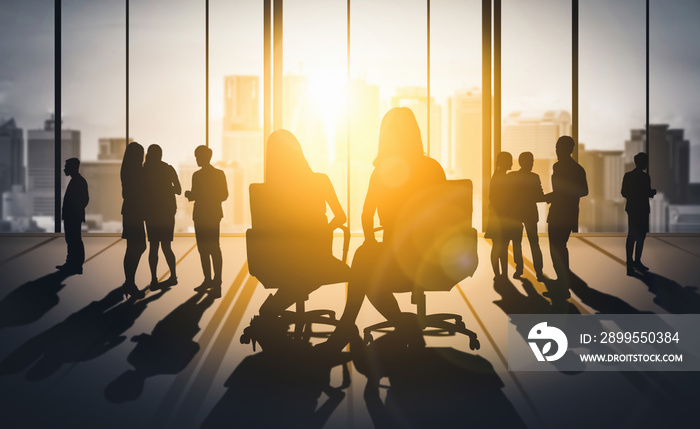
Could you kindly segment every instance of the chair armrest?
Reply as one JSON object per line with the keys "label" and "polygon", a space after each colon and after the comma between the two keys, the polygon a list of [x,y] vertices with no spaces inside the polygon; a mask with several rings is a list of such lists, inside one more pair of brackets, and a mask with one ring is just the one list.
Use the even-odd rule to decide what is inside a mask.
{"label": "chair armrest", "polygon": [[340,225],[335,229],[339,229],[343,231],[343,248],[342,261],[343,263],[347,263],[347,258],[349,249],[350,233],[349,227],[345,225]]}

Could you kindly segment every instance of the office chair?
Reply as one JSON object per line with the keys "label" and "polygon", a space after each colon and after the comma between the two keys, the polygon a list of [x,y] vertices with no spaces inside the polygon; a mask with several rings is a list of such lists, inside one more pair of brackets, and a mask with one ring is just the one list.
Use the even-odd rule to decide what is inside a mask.
{"label": "office chair", "polygon": [[[404,275],[401,281],[408,281],[412,290],[411,302],[417,306],[417,316],[419,324],[425,335],[434,336],[454,335],[461,332],[469,337],[469,347],[474,350],[481,348],[475,332],[466,328],[461,316],[454,314],[427,314],[426,305],[426,291],[450,291],[457,283],[473,275],[478,264],[476,231],[472,226],[472,182],[468,180],[452,180],[435,185],[421,191],[404,203],[394,226],[393,236],[386,250]],[[394,322],[386,321],[364,328],[364,339],[369,345],[373,340],[372,332],[377,331],[387,333],[397,328]]]}
{"label": "office chair", "polygon": [[[342,261],[333,257],[332,250],[333,231],[329,228],[322,228],[328,224],[325,215],[319,217],[317,212],[310,210],[311,203],[304,200],[303,194],[282,194],[266,184],[250,184],[251,228],[246,233],[246,245],[249,272],[267,289],[285,289],[296,296],[296,311],[285,310],[273,323],[282,328],[286,337],[307,343],[311,337],[324,338],[331,332],[313,332],[313,324],[337,326],[334,310],[318,310],[306,311],[305,306],[309,293],[322,285],[346,282],[349,278],[349,268],[346,264],[351,231],[345,226],[338,227],[343,231]],[[253,349],[261,339],[255,326],[260,319],[254,319],[240,338],[242,344],[253,342]],[[295,329],[289,332],[292,324]]]}

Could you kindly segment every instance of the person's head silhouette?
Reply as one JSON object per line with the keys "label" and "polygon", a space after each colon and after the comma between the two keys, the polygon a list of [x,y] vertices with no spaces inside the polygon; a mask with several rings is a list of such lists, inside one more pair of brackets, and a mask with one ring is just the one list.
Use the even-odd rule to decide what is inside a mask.
{"label": "person's head silhouette", "polygon": [[145,162],[147,164],[156,163],[162,160],[162,148],[156,144],[151,144],[148,148],[146,155]]}
{"label": "person's head silhouette", "polygon": [[519,155],[518,162],[521,170],[531,172],[534,164],[534,157],[532,153],[530,152],[524,152]]}
{"label": "person's head silhouette", "polygon": [[409,108],[403,107],[398,107],[392,109],[387,112],[382,121],[380,129],[378,147],[378,153],[373,165],[378,167],[388,161],[399,159],[404,162],[412,163],[424,155],[420,130],[413,112]]}
{"label": "person's head silhouette", "polygon": [[78,158],[70,158],[65,161],[64,172],[66,176],[74,176],[78,174],[79,170],[80,162]]}
{"label": "person's head silhouette", "polygon": [[127,145],[123,158],[121,169],[121,178],[124,179],[125,175],[132,174],[136,170],[142,167],[143,162],[144,158],[144,151],[143,146],[136,142],[132,142]]}
{"label": "person's head silhouette", "polygon": [[200,168],[210,164],[211,159],[213,153],[211,149],[204,145],[200,145],[195,149],[194,153],[197,164]]}
{"label": "person's head silhouette", "polygon": [[512,159],[512,155],[508,152],[500,152],[497,156],[495,166],[496,171],[505,172],[511,169],[513,163]]}
{"label": "person's head silhouette", "polygon": [[567,158],[570,158],[575,146],[575,143],[572,137],[568,136],[562,136],[557,140],[556,147],[556,152],[558,160],[563,160]]}
{"label": "person's head silhouette", "polygon": [[300,144],[294,135],[287,130],[281,129],[272,133],[268,139],[266,150],[266,159],[265,182],[281,184],[290,182],[290,180],[299,179],[312,172],[312,171],[304,155]]}
{"label": "person's head silhouette", "polygon": [[648,155],[644,152],[640,152],[634,156],[634,162],[637,169],[642,170],[646,170],[648,167],[648,161],[649,163]]}

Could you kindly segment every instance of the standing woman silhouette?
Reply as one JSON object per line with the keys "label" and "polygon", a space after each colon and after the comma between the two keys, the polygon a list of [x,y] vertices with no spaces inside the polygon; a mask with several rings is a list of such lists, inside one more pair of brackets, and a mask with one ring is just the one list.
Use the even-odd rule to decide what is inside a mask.
{"label": "standing woman silhouette", "polygon": [[511,188],[507,174],[513,165],[512,156],[509,152],[500,152],[497,156],[494,173],[491,179],[489,193],[489,214],[485,237],[492,239],[492,249],[490,257],[495,279],[506,278],[508,269],[508,245],[514,231],[514,226],[511,217]]}
{"label": "standing woman silhouette", "polygon": [[139,143],[130,142],[125,150],[120,173],[121,178],[123,203],[122,207],[123,227],[122,238],[126,239],[127,244],[124,259],[125,282],[122,287],[123,294],[127,297],[138,298],[145,296],[144,292],[139,290],[135,282],[135,275],[140,259],[146,248],[146,241],[144,225],[145,211],[145,198],[143,190],[143,171],[144,149]]}
{"label": "standing woman silhouette", "polygon": [[[387,320],[396,322],[397,329],[409,329],[408,334],[421,335],[417,322],[410,313],[402,313],[393,293],[411,291],[413,286],[388,250],[394,236],[395,224],[405,201],[424,188],[446,180],[444,171],[438,162],[424,154],[420,130],[413,112],[408,107],[392,108],[384,117],[380,129],[377,154],[361,216],[362,225],[365,241],[354,255],[346,305],[338,327],[326,343],[331,348],[343,348],[356,333],[355,320],[366,295],[373,305]],[[376,213],[384,230],[382,243],[376,241],[374,221]]]}

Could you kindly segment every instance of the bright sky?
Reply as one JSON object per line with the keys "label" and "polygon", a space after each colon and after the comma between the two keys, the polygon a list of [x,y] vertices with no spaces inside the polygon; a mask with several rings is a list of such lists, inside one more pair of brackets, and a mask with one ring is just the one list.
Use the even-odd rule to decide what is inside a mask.
{"label": "bright sky", "polygon": [[[204,3],[187,0],[152,0],[148,2],[131,1],[130,60],[130,123],[132,136],[145,144],[158,143],[165,148],[165,158],[174,164],[185,159],[195,146],[204,142]],[[580,4],[580,140],[592,149],[621,149],[632,128],[642,128],[645,120],[644,27],[644,0],[588,0]],[[96,158],[98,137],[123,136],[125,119],[124,1],[63,0],[63,106],[65,126],[82,131],[84,159]],[[503,0],[503,116],[515,110],[571,109],[571,2],[560,0]],[[380,86],[382,97],[388,100],[398,86],[426,86],[426,2],[422,0],[351,0],[350,75]],[[39,128],[53,107],[53,0],[1,1],[0,13],[0,118],[14,117],[23,129]],[[688,0],[651,0],[651,120],[684,129],[692,145],[700,145],[700,105],[694,96],[700,83],[700,3]],[[347,71],[346,0],[289,0],[285,2],[284,72],[309,75],[311,87],[326,95],[329,111],[338,107]],[[211,144],[215,149],[220,143],[224,75],[234,74],[263,75],[262,2],[210,0],[210,74]],[[431,92],[439,104],[459,89],[481,86],[481,2],[477,0],[431,0]],[[693,180],[700,181],[700,150],[693,150]]]}

